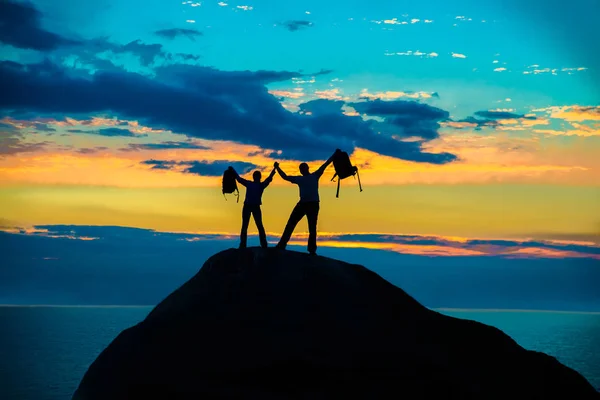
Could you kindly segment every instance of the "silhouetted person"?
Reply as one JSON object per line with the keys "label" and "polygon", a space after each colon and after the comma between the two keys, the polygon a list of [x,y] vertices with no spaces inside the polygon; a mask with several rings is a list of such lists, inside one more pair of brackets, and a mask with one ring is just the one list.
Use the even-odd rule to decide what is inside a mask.
{"label": "silhouetted person", "polygon": [[247,244],[247,231],[251,215],[253,216],[259,233],[261,247],[265,248],[268,247],[265,230],[263,225],[261,208],[263,191],[271,182],[275,173],[275,169],[273,169],[268,178],[261,182],[261,172],[256,170],[253,174],[253,181],[249,181],[240,177],[233,167],[228,167],[234,172],[237,181],[246,188],[246,194],[242,212],[242,224],[240,236],[240,243],[239,248],[246,248]]}
{"label": "silhouetted person", "polygon": [[299,167],[301,176],[288,176],[279,168],[279,164],[275,162],[275,168],[282,178],[299,186],[299,191],[300,199],[294,208],[290,216],[280,240],[276,247],[284,250],[298,222],[305,216],[307,217],[309,230],[308,249],[310,254],[315,255],[317,247],[316,243],[318,214],[320,206],[319,203],[318,182],[325,170],[332,161],[335,154],[341,150],[337,149],[335,153],[320,167],[314,172],[310,174],[308,165],[302,162]]}

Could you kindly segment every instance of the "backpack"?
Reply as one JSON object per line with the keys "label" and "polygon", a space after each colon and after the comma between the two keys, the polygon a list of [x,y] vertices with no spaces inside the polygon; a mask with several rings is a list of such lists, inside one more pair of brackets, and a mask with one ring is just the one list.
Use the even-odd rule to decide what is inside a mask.
{"label": "backpack", "polygon": [[239,191],[237,187],[237,183],[235,178],[235,174],[233,170],[228,169],[223,173],[222,184],[222,193],[227,201],[225,194],[233,194],[237,197],[237,201],[239,204]]}
{"label": "backpack", "polygon": [[362,187],[359,176],[357,167],[352,165],[349,156],[347,152],[339,152],[334,155],[333,160],[335,171],[335,173],[331,180],[332,182],[337,176],[338,180],[338,184],[337,187],[336,198],[339,198],[340,181],[348,177],[353,176],[358,177],[358,181],[360,190],[362,193]]}

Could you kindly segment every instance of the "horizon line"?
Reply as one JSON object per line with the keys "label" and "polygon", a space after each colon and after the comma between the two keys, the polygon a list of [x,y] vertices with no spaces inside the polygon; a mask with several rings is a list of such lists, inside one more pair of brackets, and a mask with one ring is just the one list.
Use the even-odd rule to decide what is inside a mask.
{"label": "horizon line", "polygon": [[[600,311],[561,310],[529,309],[515,309],[489,308],[467,308],[427,307],[429,310],[445,312],[474,312],[521,313],[551,313],[574,314],[596,315],[600,315]],[[0,304],[0,308],[146,308],[155,307],[159,304],[151,305],[100,305],[85,305],[51,304]]]}

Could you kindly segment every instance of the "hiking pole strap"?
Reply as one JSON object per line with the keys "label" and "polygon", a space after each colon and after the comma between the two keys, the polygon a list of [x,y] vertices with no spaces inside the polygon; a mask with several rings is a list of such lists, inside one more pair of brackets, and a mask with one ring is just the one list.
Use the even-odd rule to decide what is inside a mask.
{"label": "hiking pole strap", "polygon": [[338,179],[337,183],[337,187],[336,198],[339,198],[340,182],[342,180]]}
{"label": "hiking pole strap", "polygon": [[364,191],[362,189],[362,187],[359,174],[358,170],[357,168],[356,173],[358,180],[360,191],[360,192]]}

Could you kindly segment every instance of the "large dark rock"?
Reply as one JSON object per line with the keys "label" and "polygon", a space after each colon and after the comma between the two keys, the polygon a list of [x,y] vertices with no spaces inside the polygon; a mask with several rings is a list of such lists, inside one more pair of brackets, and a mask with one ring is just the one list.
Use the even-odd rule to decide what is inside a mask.
{"label": "large dark rock", "polygon": [[74,396],[76,400],[153,398],[174,399],[197,399],[206,397],[271,399],[288,398],[388,398],[533,399],[596,399],[600,396],[582,376],[546,354],[525,350],[498,329],[476,322],[449,317],[427,309],[403,291],[366,268],[326,258],[273,249],[231,249],[212,256],[194,277],[156,306],[143,322],[122,332],[100,355],[90,367]]}

